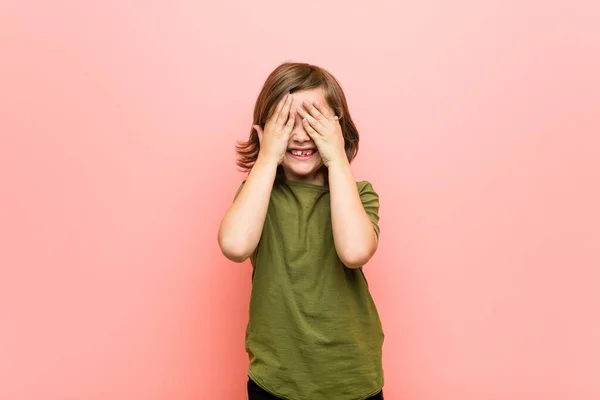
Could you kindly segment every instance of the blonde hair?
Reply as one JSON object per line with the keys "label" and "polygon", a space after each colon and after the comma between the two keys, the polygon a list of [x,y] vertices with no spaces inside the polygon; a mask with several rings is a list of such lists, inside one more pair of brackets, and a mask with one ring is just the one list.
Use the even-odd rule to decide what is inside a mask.
{"label": "blonde hair", "polygon": [[[294,92],[318,88],[322,88],[324,96],[328,104],[339,118],[345,143],[345,150],[347,157],[350,162],[354,159],[358,152],[359,138],[358,130],[351,118],[344,93],[339,83],[332,74],[320,67],[306,63],[286,62],[281,64],[269,74],[260,92],[255,104],[253,116],[253,125],[264,126],[273,113],[278,103],[287,92]],[[237,164],[244,172],[249,172],[256,161],[260,150],[259,138],[257,133],[252,127],[248,140],[239,142],[236,146],[238,157]]]}

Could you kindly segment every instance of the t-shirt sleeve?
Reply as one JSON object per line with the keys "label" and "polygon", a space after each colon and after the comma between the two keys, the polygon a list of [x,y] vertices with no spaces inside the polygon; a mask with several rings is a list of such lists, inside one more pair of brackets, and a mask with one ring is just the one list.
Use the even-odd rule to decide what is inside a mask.
{"label": "t-shirt sleeve", "polygon": [[358,182],[359,195],[364,208],[366,212],[370,219],[377,236],[379,238],[380,231],[379,224],[379,197],[377,193],[374,189],[371,183],[366,181]]}

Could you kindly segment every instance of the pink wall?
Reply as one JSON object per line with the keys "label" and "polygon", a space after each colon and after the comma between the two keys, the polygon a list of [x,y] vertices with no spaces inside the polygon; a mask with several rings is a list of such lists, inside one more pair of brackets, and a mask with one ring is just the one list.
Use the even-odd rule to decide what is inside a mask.
{"label": "pink wall", "polygon": [[385,326],[386,399],[437,400],[600,399],[600,297],[598,290],[600,259],[600,139],[600,8],[595,1],[436,1],[375,3],[342,1],[262,2],[186,1],[52,1],[34,5],[8,0],[0,4],[0,399],[100,399],[244,399],[246,360],[243,345],[251,269],[225,261],[215,241],[218,223],[242,177],[234,166],[234,141],[248,134],[254,100],[268,72],[283,60],[311,61],[330,69],[342,82],[364,141],[354,167],[357,179],[370,179],[381,196],[381,248],[366,271]]}

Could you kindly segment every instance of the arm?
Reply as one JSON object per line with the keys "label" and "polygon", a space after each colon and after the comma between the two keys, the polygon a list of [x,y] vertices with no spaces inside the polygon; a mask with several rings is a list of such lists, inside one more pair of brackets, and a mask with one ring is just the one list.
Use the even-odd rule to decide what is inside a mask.
{"label": "arm", "polygon": [[[337,117],[326,106],[316,102],[312,103],[306,102],[297,111],[302,117],[305,130],[315,141],[322,159],[328,170],[331,205],[331,213],[334,241],[337,254],[344,264],[350,268],[359,268],[368,262],[375,252],[378,244],[378,232],[366,211],[357,188],[344,148],[344,140],[342,130]],[[371,212],[378,212],[373,207],[378,208],[378,202],[370,206]]]}
{"label": "arm", "polygon": [[267,122],[264,130],[256,124],[254,128],[258,134],[260,145],[259,155],[244,184],[221,222],[218,233],[218,242],[224,256],[235,262],[243,262],[253,253],[259,242],[262,232],[277,169],[286,153],[288,142],[295,119],[295,114],[291,109],[293,95],[287,94],[280,100],[272,117]]}
{"label": "arm", "polygon": [[224,256],[235,262],[243,262],[253,253],[260,239],[266,215],[277,168],[276,160],[263,159],[259,157],[257,161],[233,203],[221,222],[218,233],[218,242]]}
{"label": "arm", "polygon": [[337,162],[329,164],[329,180],[331,204],[331,214],[335,247],[339,257],[348,268],[359,268],[368,262],[375,252],[378,245],[378,236],[368,215],[362,203],[348,160],[340,157]]}

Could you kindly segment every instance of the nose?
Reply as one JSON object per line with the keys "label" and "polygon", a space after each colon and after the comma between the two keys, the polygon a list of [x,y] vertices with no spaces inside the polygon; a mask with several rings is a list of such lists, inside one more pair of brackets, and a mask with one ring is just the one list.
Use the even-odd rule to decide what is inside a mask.
{"label": "nose", "polygon": [[302,118],[296,118],[295,124],[291,135],[293,141],[301,144],[307,142],[311,140],[311,138],[307,133],[302,124],[301,119]]}

